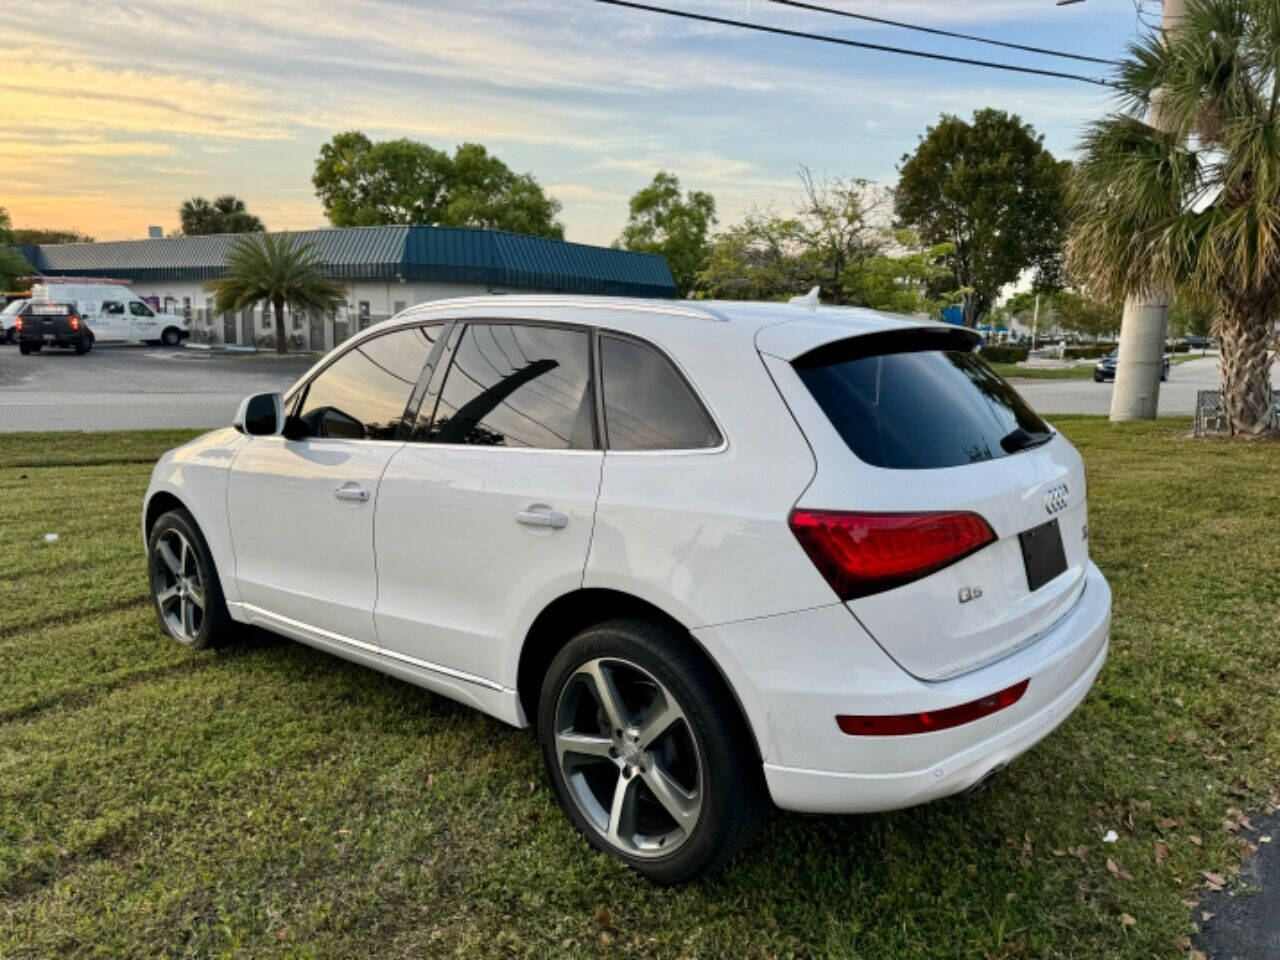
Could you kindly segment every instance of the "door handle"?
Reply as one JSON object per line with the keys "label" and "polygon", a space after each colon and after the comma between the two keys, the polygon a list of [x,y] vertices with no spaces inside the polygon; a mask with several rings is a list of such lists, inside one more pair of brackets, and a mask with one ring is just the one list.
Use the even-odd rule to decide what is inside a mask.
{"label": "door handle", "polygon": [[527,526],[557,529],[565,528],[569,522],[569,518],[566,514],[543,507],[535,506],[515,514],[516,522]]}
{"label": "door handle", "polygon": [[367,502],[370,498],[370,490],[350,482],[334,489],[333,493],[336,498],[341,500],[359,502]]}

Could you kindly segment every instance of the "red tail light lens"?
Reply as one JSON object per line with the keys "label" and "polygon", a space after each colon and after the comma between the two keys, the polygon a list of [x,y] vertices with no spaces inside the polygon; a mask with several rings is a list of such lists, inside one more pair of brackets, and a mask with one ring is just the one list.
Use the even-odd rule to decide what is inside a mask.
{"label": "red tail light lens", "polygon": [[24,325],[23,319],[20,317],[15,320],[14,326],[16,330],[21,331]]}
{"label": "red tail light lens", "polygon": [[843,601],[887,590],[922,578],[962,559],[997,539],[985,519],[971,512],[902,513],[853,513],[796,509],[789,518],[790,527],[816,566]]}
{"label": "red tail light lens", "polygon": [[78,331],[79,327],[79,318],[73,315],[70,319],[70,327],[72,331]]}
{"label": "red tail light lens", "polygon": [[892,715],[836,715],[837,724],[844,734],[859,736],[901,736],[942,730],[972,722],[1011,706],[1020,700],[1029,686],[1029,678],[1010,687],[978,700],[937,711]]}

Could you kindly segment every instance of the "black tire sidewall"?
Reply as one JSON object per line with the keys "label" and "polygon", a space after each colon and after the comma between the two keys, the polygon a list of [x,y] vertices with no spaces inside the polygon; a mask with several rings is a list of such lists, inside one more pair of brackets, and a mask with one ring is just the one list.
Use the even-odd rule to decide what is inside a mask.
{"label": "black tire sidewall", "polygon": [[[219,579],[207,544],[197,524],[186,510],[175,509],[160,516],[150,530],[147,543],[147,569],[148,589],[159,624],[164,633],[177,643],[197,650],[216,647],[223,638],[229,621]],[[205,591],[205,608],[201,628],[193,642],[174,636],[169,629],[156,597],[155,586],[155,564],[159,561],[155,547],[161,534],[174,528],[183,535],[196,553],[196,562]]]}
{"label": "black tire sidewall", "polygon": [[[759,817],[761,770],[749,735],[715,670],[688,646],[693,642],[662,625],[636,620],[614,620],[586,629],[562,648],[545,675],[538,706],[538,737],[553,789],[567,815],[592,846],[615,857],[653,881],[666,885],[689,881],[721,865],[748,840]],[[560,770],[554,742],[556,709],[562,688],[582,663],[600,657],[615,657],[635,663],[658,679],[676,698],[687,719],[703,764],[702,812],[692,835],[669,856],[656,858],[636,857],[611,847],[579,809]]]}

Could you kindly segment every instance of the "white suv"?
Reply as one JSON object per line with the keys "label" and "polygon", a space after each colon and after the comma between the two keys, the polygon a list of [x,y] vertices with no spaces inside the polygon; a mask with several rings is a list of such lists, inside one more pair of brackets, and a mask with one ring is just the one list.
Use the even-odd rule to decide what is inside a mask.
{"label": "white suv", "polygon": [[1089,557],[1085,481],[1080,455],[977,357],[971,331],[861,310],[746,303],[677,303],[586,298],[509,296],[439,302],[415,308],[364,332],[323,359],[287,393],[247,397],[234,423],[163,455],[146,494],[143,528],[158,619],[172,638],[199,649],[228,639],[236,622],[261,626],[465,702],[514,725],[535,725],[553,789],[568,815],[591,843],[660,883],[689,880],[739,851],[767,806],[835,813],[900,808],[971,788],[1052,731],[1086,695],[1107,654],[1111,592]]}

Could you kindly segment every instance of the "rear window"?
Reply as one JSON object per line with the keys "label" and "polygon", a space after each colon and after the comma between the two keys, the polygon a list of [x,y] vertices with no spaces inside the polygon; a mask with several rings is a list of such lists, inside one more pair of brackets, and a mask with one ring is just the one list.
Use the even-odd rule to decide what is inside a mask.
{"label": "rear window", "polygon": [[28,315],[37,316],[67,316],[74,312],[71,305],[63,303],[33,303],[26,312]]}
{"label": "rear window", "polygon": [[1047,441],[1053,432],[1009,385],[969,349],[928,349],[937,345],[960,346],[955,337],[916,336],[863,337],[822,348],[794,362],[801,379],[853,453],[870,465],[892,469],[937,469],[1002,458]]}

